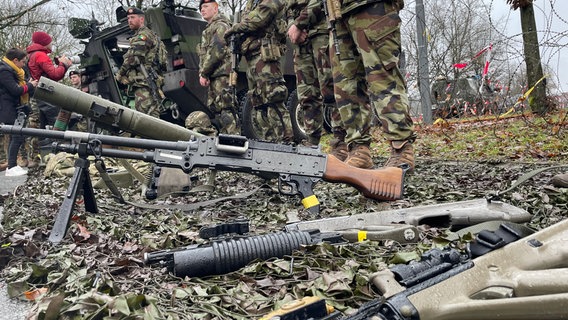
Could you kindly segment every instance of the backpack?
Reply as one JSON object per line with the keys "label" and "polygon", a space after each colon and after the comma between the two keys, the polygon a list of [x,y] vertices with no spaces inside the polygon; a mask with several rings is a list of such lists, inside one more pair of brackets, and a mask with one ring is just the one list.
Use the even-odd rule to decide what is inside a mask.
{"label": "backpack", "polygon": [[157,41],[157,50],[154,63],[158,66],[160,72],[164,72],[167,71],[168,61],[168,54],[167,49],[165,45],[161,40],[158,36]]}

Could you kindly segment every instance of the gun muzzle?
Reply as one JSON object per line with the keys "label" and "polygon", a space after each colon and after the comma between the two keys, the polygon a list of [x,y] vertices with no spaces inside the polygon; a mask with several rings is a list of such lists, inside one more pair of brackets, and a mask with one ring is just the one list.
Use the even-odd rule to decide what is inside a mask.
{"label": "gun muzzle", "polygon": [[66,110],[77,113],[90,118],[99,123],[133,133],[140,136],[155,139],[174,141],[188,141],[193,136],[198,137],[203,135],[175,124],[151,116],[84,92],[80,90],[58,83],[45,77],[41,77],[34,94],[34,98],[54,105]]}

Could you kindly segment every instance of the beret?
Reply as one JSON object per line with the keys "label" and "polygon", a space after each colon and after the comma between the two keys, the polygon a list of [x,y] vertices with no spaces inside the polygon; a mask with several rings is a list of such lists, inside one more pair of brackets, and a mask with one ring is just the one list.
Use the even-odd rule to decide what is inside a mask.
{"label": "beret", "polygon": [[200,10],[201,8],[201,6],[205,3],[216,3],[216,1],[214,0],[200,0],[199,7]]}
{"label": "beret", "polygon": [[131,7],[127,9],[127,16],[130,15],[134,14],[139,15],[144,15],[144,11],[143,11],[140,9],[135,7]]}

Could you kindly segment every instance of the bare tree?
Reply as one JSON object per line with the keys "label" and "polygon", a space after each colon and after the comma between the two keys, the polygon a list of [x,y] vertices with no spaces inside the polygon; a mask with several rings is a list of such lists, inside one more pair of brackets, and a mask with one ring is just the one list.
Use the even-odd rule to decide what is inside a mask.
{"label": "bare tree", "polygon": [[71,54],[74,40],[69,34],[66,29],[67,20],[63,9],[66,7],[59,4],[55,1],[47,0],[40,1],[26,0],[18,1],[0,0],[0,5],[3,9],[0,12],[0,51],[4,52],[8,47],[16,47],[25,48],[30,44],[32,35],[34,31],[41,30],[46,32],[53,36],[54,50],[54,54]]}
{"label": "bare tree", "polygon": [[543,76],[543,72],[540,54],[540,45],[539,45],[533,6],[533,0],[506,0],[507,4],[510,4],[513,10],[520,9],[521,23],[523,34],[524,55],[527,72],[527,79],[529,88],[534,86],[534,90],[529,99],[529,105],[532,111],[539,114],[543,114],[547,112],[548,106],[546,95],[546,82],[538,82]]}

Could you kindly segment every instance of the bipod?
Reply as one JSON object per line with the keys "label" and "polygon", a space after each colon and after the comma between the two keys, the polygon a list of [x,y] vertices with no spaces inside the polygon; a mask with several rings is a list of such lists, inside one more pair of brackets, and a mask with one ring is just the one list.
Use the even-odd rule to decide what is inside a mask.
{"label": "bipod", "polygon": [[91,213],[98,213],[98,209],[96,204],[94,192],[89,172],[90,161],[87,159],[88,155],[87,151],[90,146],[86,143],[80,143],[77,148],[79,157],[75,161],[74,168],[74,173],[69,186],[65,194],[65,198],[57,214],[49,239],[50,243],[57,244],[65,237],[71,219],[71,215],[75,206],[78,195],[83,194],[85,210]]}

